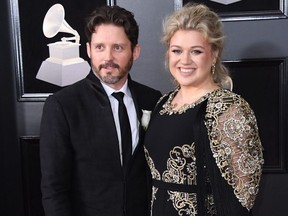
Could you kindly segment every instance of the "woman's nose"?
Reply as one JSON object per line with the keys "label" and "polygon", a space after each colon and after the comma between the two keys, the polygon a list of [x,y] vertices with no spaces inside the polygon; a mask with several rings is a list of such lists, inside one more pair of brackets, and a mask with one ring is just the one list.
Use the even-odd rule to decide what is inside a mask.
{"label": "woman's nose", "polygon": [[190,54],[191,53],[185,52],[183,54],[182,52],[181,61],[183,64],[189,64],[193,62],[193,60]]}

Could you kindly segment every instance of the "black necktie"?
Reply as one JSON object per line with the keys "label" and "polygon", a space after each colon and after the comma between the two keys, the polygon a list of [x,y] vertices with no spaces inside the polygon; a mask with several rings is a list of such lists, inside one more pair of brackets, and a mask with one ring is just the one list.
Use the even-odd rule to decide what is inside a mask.
{"label": "black necktie", "polygon": [[118,109],[118,113],[119,117],[121,134],[122,144],[122,152],[123,168],[126,169],[127,167],[128,162],[131,157],[132,153],[132,138],[130,125],[128,116],[127,112],[126,107],[123,101],[124,93],[122,92],[118,92],[111,94],[118,100],[119,104]]}

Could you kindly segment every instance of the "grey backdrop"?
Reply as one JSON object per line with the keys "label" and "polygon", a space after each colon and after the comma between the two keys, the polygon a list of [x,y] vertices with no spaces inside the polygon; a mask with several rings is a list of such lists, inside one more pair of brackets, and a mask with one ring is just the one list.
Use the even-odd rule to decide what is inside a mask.
{"label": "grey backdrop", "polygon": [[[172,89],[169,72],[164,69],[164,48],[159,42],[161,34],[162,21],[165,16],[173,10],[174,2],[165,0],[118,0],[117,4],[126,8],[134,12],[136,18],[140,25],[140,43],[142,47],[140,57],[135,64],[131,73],[133,78],[160,90],[164,93]],[[224,29],[226,36],[226,47],[223,56],[225,60],[233,60],[245,58],[257,58],[288,57],[288,19],[277,19],[274,20],[240,21],[224,22]],[[255,208],[255,216],[283,216],[287,215],[288,209],[287,201],[288,197],[288,173],[279,174],[264,174],[261,184],[261,190]],[[17,135],[12,139],[22,136],[38,136],[40,121],[42,113],[43,102],[18,102],[16,98],[16,82],[14,82],[12,87],[6,88],[3,79],[2,81],[1,91],[5,98],[9,97],[9,101],[14,104],[15,111],[16,115],[9,115],[10,110],[6,115],[6,110],[1,111],[2,120],[17,122],[17,124],[12,124],[16,127]],[[4,150],[8,152],[14,154],[13,158],[17,158],[15,150],[19,150],[15,146],[7,142],[2,144]],[[0,72],[15,81],[15,68],[9,66],[7,70],[3,70]],[[14,59],[5,52],[1,64],[13,63]],[[18,173],[12,182],[15,182],[15,190],[22,187],[18,183]],[[19,161],[13,159],[14,167],[19,167]],[[3,134],[11,130],[3,125]],[[8,7],[2,0],[1,9]],[[15,202],[21,198],[15,195]],[[2,35],[1,38],[10,39]],[[9,94],[3,93],[8,90]],[[7,140],[11,139],[7,135]],[[287,147],[283,150],[287,151]],[[7,24],[7,22],[2,23]]]}
{"label": "grey backdrop", "polygon": [[[140,26],[140,44],[142,48],[140,57],[134,67],[132,73],[132,77],[151,86],[160,89],[163,93],[171,90],[172,86],[169,73],[165,70],[163,62],[164,57],[164,47],[159,42],[161,34],[162,20],[166,15],[174,10],[174,1],[160,0],[118,0],[117,4],[126,8],[134,12],[136,18]],[[273,20],[236,21],[224,21],[224,31],[226,36],[225,49],[223,55],[223,60],[232,60],[260,58],[288,57],[288,19],[277,19]],[[282,174],[264,174],[261,183],[261,189],[255,206],[254,213],[255,216],[286,216],[288,211],[287,198],[288,200],[288,173]],[[287,147],[282,151],[287,151]],[[285,122],[287,125],[287,118]]]}

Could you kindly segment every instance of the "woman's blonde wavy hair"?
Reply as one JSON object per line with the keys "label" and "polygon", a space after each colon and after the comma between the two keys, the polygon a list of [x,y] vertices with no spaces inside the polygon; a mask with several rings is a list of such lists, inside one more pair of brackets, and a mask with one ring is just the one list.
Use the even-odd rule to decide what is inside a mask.
{"label": "woman's blonde wavy hair", "polygon": [[[224,45],[224,37],[222,29],[222,23],[220,20],[218,15],[203,4],[188,3],[183,7],[173,13],[164,20],[163,25],[163,34],[161,40],[166,46],[167,50],[168,50],[172,36],[179,30],[196,30],[200,32],[208,42],[211,46],[213,52],[218,52],[215,65],[215,71],[213,75],[213,79],[215,83],[224,88],[231,89],[231,86],[227,86],[227,82],[231,80],[228,69],[225,67],[221,61],[221,57]],[[168,59],[168,54],[166,54],[166,59],[165,64],[167,67]]]}

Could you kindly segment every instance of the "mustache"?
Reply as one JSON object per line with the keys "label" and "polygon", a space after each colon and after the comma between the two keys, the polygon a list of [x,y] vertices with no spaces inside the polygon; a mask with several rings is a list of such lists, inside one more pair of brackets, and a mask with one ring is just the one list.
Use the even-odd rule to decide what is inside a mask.
{"label": "mustache", "polygon": [[121,67],[119,65],[111,61],[112,62],[107,62],[103,64],[100,64],[99,66],[99,70],[103,69],[101,68],[106,68],[110,67],[119,69]]}

